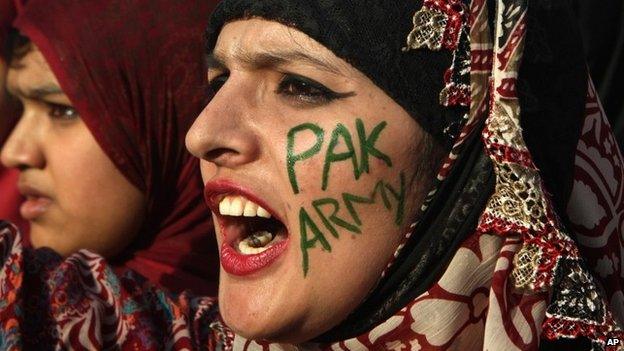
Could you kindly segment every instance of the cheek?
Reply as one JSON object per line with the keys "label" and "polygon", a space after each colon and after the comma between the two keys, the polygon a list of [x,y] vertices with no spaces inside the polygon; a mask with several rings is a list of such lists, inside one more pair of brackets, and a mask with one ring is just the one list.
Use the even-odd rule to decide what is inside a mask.
{"label": "cheek", "polygon": [[216,176],[218,168],[215,164],[204,160],[200,160],[200,169],[202,178],[205,184],[208,180],[209,180]]}
{"label": "cheek", "polygon": [[[367,124],[355,118],[355,124],[351,130],[338,126],[326,134],[328,138],[318,152],[301,163],[295,171],[299,194],[291,194],[296,208],[292,209],[289,228],[300,249],[302,273],[320,287],[318,290],[324,299],[345,302],[339,306],[347,310],[355,306],[378,278],[402,239],[412,216],[414,193],[408,184],[415,171],[414,162],[410,153],[393,145],[393,140],[403,140],[400,129],[389,127],[388,123],[381,121]],[[299,149],[297,155],[305,154]]]}
{"label": "cheek", "polygon": [[[304,219],[300,216],[294,230],[299,235],[304,271],[322,270],[322,275],[330,275],[334,269],[351,272],[352,283],[358,286],[361,282],[375,280],[401,241],[414,208],[409,205],[409,199],[413,197],[407,186],[407,175],[402,171],[397,173],[389,172],[380,172],[374,175],[369,175],[357,181],[343,177],[338,178],[332,185],[332,190],[304,200],[299,211],[305,214]],[[369,270],[352,270],[354,267],[369,267]]]}
{"label": "cheek", "polygon": [[[120,175],[112,163],[100,149],[88,141],[76,142],[72,145],[48,148],[48,155],[47,160],[49,169],[53,175],[56,194],[60,201],[65,201],[64,205],[75,213],[87,211],[94,207],[99,207],[108,203],[109,199],[119,197],[119,190],[116,185],[120,179]],[[87,199],[97,199],[97,201],[87,201]]]}
{"label": "cheek", "polygon": [[[63,213],[63,219],[68,231],[75,232],[74,244],[95,250],[101,254],[108,255],[120,250],[133,238],[143,221],[145,208],[145,199],[141,192],[128,181],[99,147],[92,138],[81,138],[71,145],[49,149],[48,166],[53,176],[55,194]],[[81,233],[91,233],[87,238]]]}

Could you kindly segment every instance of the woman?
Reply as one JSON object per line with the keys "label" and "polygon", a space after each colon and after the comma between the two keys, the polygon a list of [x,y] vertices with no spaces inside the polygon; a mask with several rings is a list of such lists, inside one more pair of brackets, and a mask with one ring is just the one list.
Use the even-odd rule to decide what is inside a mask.
{"label": "woman", "polygon": [[[21,100],[25,112],[1,151],[4,165],[20,170],[19,188],[26,201],[20,206],[21,215],[31,223],[31,241],[35,247],[49,247],[65,257],[81,249],[90,249],[108,258],[120,269],[133,269],[152,281],[177,291],[192,285],[206,294],[212,290],[215,276],[210,265],[211,242],[206,237],[210,223],[201,209],[196,163],[187,156],[179,140],[202,100],[201,81],[179,69],[191,61],[195,62],[201,53],[200,46],[187,44],[201,39],[201,29],[211,5],[188,4],[191,8],[164,22],[160,10],[175,10],[181,6],[168,3],[141,3],[131,6],[115,3],[95,5],[85,3],[73,5],[59,2],[51,8],[36,1],[28,1],[20,4],[15,25],[26,37],[14,35],[11,65],[8,76],[8,90]],[[48,16],[50,10],[63,14],[64,22]],[[89,17],[94,10],[108,16]]]}
{"label": "woman", "polygon": [[[104,278],[115,273],[120,280],[102,285],[118,291],[122,285],[127,296],[134,296],[142,286],[156,286],[175,293],[189,289],[205,295],[214,293],[216,283],[216,257],[210,217],[202,201],[201,181],[197,163],[184,149],[183,136],[204,102],[205,91],[202,76],[202,35],[212,4],[204,1],[118,1],[96,2],[57,1],[53,4],[34,0],[19,2],[14,26],[22,35],[14,34],[7,84],[10,92],[22,101],[23,115],[2,150],[2,163],[20,171],[19,188],[26,199],[19,210],[32,224],[31,238],[35,251],[22,249],[21,238],[3,223],[2,244],[14,249],[2,275],[2,322],[19,321],[26,348],[45,344],[57,331],[45,311],[57,311],[67,317],[75,315],[105,326],[109,313],[115,314],[119,309],[90,310],[79,298],[104,292],[88,290],[93,286],[76,275],[67,280],[86,285],[80,290],[63,289],[59,294],[46,295],[45,278],[56,275],[46,268],[63,262],[61,256],[69,256],[68,261],[96,257],[80,248],[99,253],[109,261],[111,270],[98,270],[94,263],[80,268]],[[112,331],[135,335],[134,346],[141,348],[140,338],[149,334],[147,326],[140,326],[145,318],[133,314],[133,323]],[[129,315],[142,307],[141,301],[134,305],[123,304],[123,312]],[[88,328],[82,321],[76,325],[63,324],[71,333]],[[113,293],[101,299],[125,297]],[[142,296],[147,302],[158,295]],[[57,275],[56,284],[64,284]]]}
{"label": "woman", "polygon": [[[95,4],[88,1],[78,5],[56,2],[54,10],[35,1],[21,2],[14,26],[32,41],[14,35],[13,55],[8,76],[8,90],[21,99],[24,109],[22,117],[2,149],[2,163],[20,170],[19,188],[26,200],[20,207],[21,215],[31,223],[30,238],[34,247],[49,247],[65,257],[83,248],[97,252],[108,258],[118,270],[133,269],[152,281],[178,292],[191,285],[204,294],[214,290],[214,275],[210,257],[211,243],[205,234],[209,229],[209,218],[202,212],[195,163],[186,154],[180,139],[203,98],[200,81],[181,70],[181,63],[199,58],[201,47],[186,44],[201,39],[201,28],[211,8],[209,4],[186,8],[177,21],[166,21],[158,11],[174,5],[141,3],[127,7],[120,3]],[[92,18],[87,15],[94,11],[110,15]],[[139,24],[150,25],[148,32]],[[119,39],[114,33],[125,33]]]}
{"label": "woman", "polygon": [[[615,318],[621,318],[621,231],[618,224],[622,199],[616,196],[614,211],[600,216],[599,208],[583,197],[584,209],[570,195],[575,184],[596,198],[601,188],[586,180],[574,184],[574,177],[592,167],[575,170],[575,152],[611,167],[608,183],[620,189],[622,159],[599,115],[585,110],[587,77],[571,14],[565,2],[530,5],[523,1],[392,1],[268,1],[224,0],[214,13],[208,31],[209,81],[216,94],[187,134],[187,146],[204,166],[218,168],[204,174],[206,200],[213,211],[221,253],[219,307],[225,323],[240,336],[233,339],[235,349],[256,350],[301,348],[336,350],[511,350],[612,348],[623,333]],[[603,144],[583,155],[594,128],[601,128]],[[578,228],[589,218],[597,221],[584,232]],[[434,164],[442,164],[437,178],[429,171]],[[596,99],[590,93],[587,106],[593,108]],[[608,159],[597,150],[611,150]],[[599,270],[592,276],[587,267]],[[577,233],[579,246],[571,239]]]}

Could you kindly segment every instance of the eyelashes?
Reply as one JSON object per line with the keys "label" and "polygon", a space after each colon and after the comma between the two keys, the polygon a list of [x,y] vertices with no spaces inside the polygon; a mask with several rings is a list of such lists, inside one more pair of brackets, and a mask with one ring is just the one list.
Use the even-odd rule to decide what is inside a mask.
{"label": "eyelashes", "polygon": [[70,106],[48,102],[45,102],[49,109],[48,114],[53,119],[66,121],[78,119],[80,116],[76,109]]}
{"label": "eyelashes", "polygon": [[[328,104],[336,100],[354,96],[354,92],[341,93],[331,90],[324,85],[312,79],[299,75],[286,72],[283,76],[274,92],[293,103],[300,105],[317,106]],[[215,77],[208,82],[208,87],[211,94],[216,94],[223,86],[227,81],[229,77],[229,73],[224,73]]]}
{"label": "eyelashes", "polygon": [[321,105],[329,103],[335,100],[345,98],[353,95],[353,93],[339,93],[330,89],[318,82],[303,76],[292,74],[286,74],[281,81],[275,92],[279,94],[302,103],[315,105]]}

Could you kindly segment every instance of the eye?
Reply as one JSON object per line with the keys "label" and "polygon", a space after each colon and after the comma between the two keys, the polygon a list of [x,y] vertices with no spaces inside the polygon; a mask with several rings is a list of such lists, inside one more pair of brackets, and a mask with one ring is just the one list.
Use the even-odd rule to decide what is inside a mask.
{"label": "eye", "polygon": [[214,94],[216,94],[222,87],[227,81],[229,77],[229,73],[223,73],[210,80],[208,83],[208,87],[210,91]]}
{"label": "eye", "polygon": [[281,81],[276,91],[276,93],[283,95],[289,98],[295,99],[299,102],[310,104],[325,104],[337,99],[352,96],[352,93],[337,93],[326,87],[322,84],[311,79],[301,76],[293,74],[286,74]]}
{"label": "eye", "polygon": [[54,103],[46,102],[49,108],[49,115],[52,119],[67,120],[71,120],[79,118],[79,114],[73,107],[66,105],[58,104]]}

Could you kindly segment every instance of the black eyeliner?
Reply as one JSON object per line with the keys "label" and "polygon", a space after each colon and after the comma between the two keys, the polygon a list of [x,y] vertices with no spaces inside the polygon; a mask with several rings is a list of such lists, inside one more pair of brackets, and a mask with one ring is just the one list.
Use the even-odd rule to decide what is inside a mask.
{"label": "black eyeliner", "polygon": [[325,85],[307,77],[291,73],[287,73],[282,82],[286,81],[289,78],[294,78],[304,83],[309,85],[315,89],[317,89],[321,91],[325,94],[331,99],[342,99],[354,96],[357,94],[354,92],[346,92],[344,93],[336,92],[326,87]]}

